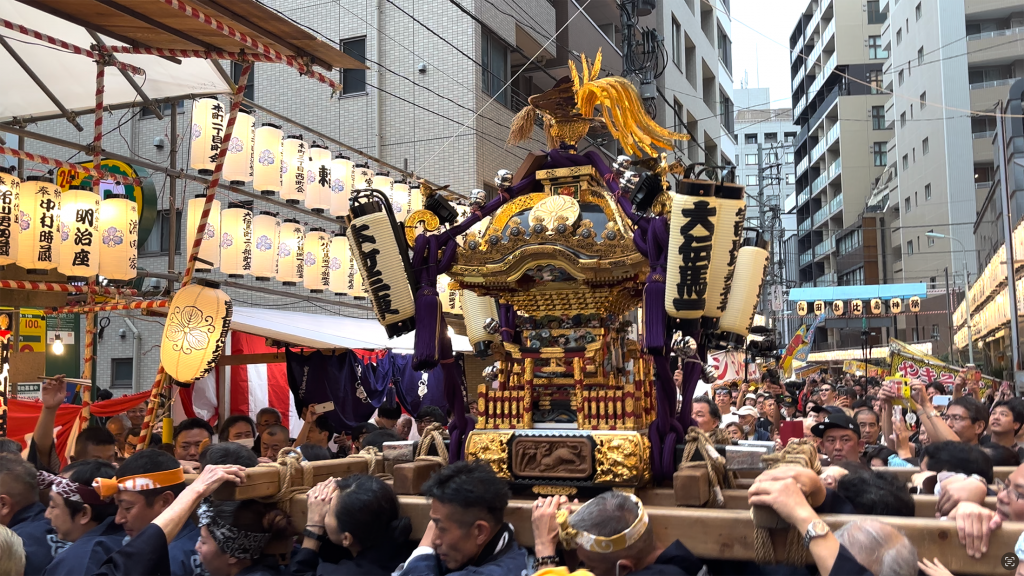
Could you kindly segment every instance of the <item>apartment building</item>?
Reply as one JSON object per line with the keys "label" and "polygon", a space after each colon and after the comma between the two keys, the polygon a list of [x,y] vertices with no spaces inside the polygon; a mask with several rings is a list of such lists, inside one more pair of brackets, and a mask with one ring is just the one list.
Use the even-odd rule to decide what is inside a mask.
{"label": "apartment building", "polygon": [[[748,219],[758,219],[758,166],[764,170],[764,193],[766,206],[777,208],[780,214],[785,214],[795,208],[795,182],[793,145],[796,135],[791,112],[788,108],[773,109],[770,105],[771,100],[768,88],[735,89],[737,108],[735,115],[735,127],[738,141],[736,170],[737,182],[748,187]],[[795,219],[789,214],[782,218],[787,234],[795,232]],[[758,156],[760,148],[762,158],[759,165]]]}
{"label": "apartment building", "polygon": [[[245,95],[257,104],[383,160],[464,194],[477,187],[493,193],[493,178],[498,169],[517,169],[529,151],[546,147],[541,129],[519,147],[504,144],[511,120],[532,94],[540,93],[568,72],[568,62],[603,51],[605,72],[618,75],[622,68],[620,15],[614,0],[548,0],[431,2],[344,0],[329,2],[282,0],[272,6],[327,41],[340,43],[345,52],[365,62],[371,69],[337,71],[344,91],[332,99],[327,89],[283,66],[256,63]],[[710,81],[692,81],[710,93],[710,106],[681,74],[659,81],[664,95],[687,102],[678,110],[692,115],[694,133],[705,135],[713,163],[721,161],[719,94],[731,94],[732,80],[720,82],[716,30],[728,30],[727,11],[714,10],[710,36],[702,28],[698,16],[689,15],[679,12],[678,19],[686,24],[678,37],[693,38],[701,68],[714,68]],[[111,314],[109,327],[98,344],[97,381],[101,387],[114,387],[118,394],[152,382],[131,382],[135,365],[144,380],[156,373],[163,320],[129,312]],[[122,126],[103,138],[106,150],[166,164],[174,153],[179,167],[188,166],[191,117],[191,101],[177,105],[177,143],[170,143],[170,104],[163,105],[163,120],[147,109],[107,114],[105,129]],[[149,240],[140,247],[139,268],[156,272],[183,271],[191,236],[186,234],[183,202],[204,191],[194,183],[177,182],[175,246],[170,245],[169,180],[159,173],[152,175],[162,209]],[[237,307],[267,307],[326,315],[372,316],[367,300],[327,294],[318,297],[339,301],[339,306],[307,302],[286,296],[227,288]],[[31,124],[28,129],[84,144],[91,142],[91,132],[79,133],[63,119]],[[256,200],[251,206],[254,211],[268,210],[311,227],[328,225],[305,212],[287,210]],[[309,290],[246,278],[233,280],[305,298]],[[65,149],[29,140],[26,150],[60,158],[69,156]],[[601,150],[610,161],[616,152],[613,140],[583,141],[581,148]],[[9,265],[0,277],[24,279],[23,271]],[[255,123],[283,123],[257,110]],[[163,281],[147,279],[146,288],[159,292]],[[33,280],[63,281],[55,271],[45,278],[34,275]],[[240,68],[225,62],[226,72],[236,78]],[[285,124],[285,134],[302,134],[304,130]],[[646,18],[653,26],[664,14],[657,12]],[[230,200],[248,200],[220,194],[224,209]],[[664,125],[672,115],[661,109],[658,118]],[[41,166],[26,163],[28,174],[37,173]],[[138,329],[142,344],[136,348],[132,330]],[[656,25],[666,38],[670,25]],[[207,276],[223,278],[218,270]]]}

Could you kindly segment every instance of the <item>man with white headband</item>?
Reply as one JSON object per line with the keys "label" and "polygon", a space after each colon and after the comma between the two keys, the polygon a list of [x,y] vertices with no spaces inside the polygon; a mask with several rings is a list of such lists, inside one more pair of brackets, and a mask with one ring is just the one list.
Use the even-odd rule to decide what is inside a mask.
{"label": "man with white headband", "polygon": [[[101,496],[113,497],[118,506],[116,522],[123,527],[128,538],[133,538],[171,505],[185,488],[185,477],[180,463],[170,454],[157,450],[144,450],[129,457],[118,469],[115,479],[97,479],[94,485]],[[174,539],[167,545],[172,576],[198,576],[205,573],[195,548],[199,535],[199,529],[191,520],[187,520]]]}

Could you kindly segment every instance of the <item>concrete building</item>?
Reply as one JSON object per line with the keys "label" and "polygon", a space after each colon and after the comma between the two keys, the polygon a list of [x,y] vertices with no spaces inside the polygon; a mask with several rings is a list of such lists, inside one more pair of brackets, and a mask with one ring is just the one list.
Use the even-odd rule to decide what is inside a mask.
{"label": "concrete building", "polygon": [[[748,187],[748,219],[758,217],[757,199],[758,173],[758,153],[759,145],[762,152],[761,166],[765,171],[765,193],[766,205],[778,208],[783,217],[783,227],[790,233],[795,233],[795,217],[789,214],[795,206],[795,184],[793,144],[796,134],[790,108],[771,109],[769,89],[735,89],[738,107],[735,116],[735,124],[738,141],[737,170],[737,182]],[[787,211],[787,202],[792,205]]]}
{"label": "concrete building", "polygon": [[[345,90],[333,99],[323,86],[299,76],[287,67],[257,63],[246,94],[254,102],[345,143],[464,194],[477,187],[492,192],[495,171],[518,168],[528,152],[546,147],[542,131],[536,128],[533,139],[518,146],[506,146],[509,124],[530,95],[543,92],[568,72],[568,62],[584,54],[591,58],[602,49],[606,73],[620,74],[622,65],[620,16],[614,0],[527,0],[501,4],[488,0],[416,3],[409,1],[340,0],[332,3],[283,0],[272,6],[329,42],[339,42],[346,53],[365,61],[371,69],[338,71]],[[648,20],[663,33],[667,50],[672,46],[671,31],[678,31],[680,54],[687,55],[657,83],[668,100],[687,102],[673,110],[659,109],[658,120],[671,128],[675,109],[693,121],[687,124],[715,164],[734,158],[734,142],[722,134],[720,118],[731,124],[727,3],[712,9],[700,1],[688,0],[666,8],[664,2]],[[134,313],[111,313],[109,329],[98,343],[97,384],[115,389],[117,394],[150,386],[158,365],[163,319]],[[178,106],[177,142],[170,143],[170,117],[159,120],[148,110],[108,114],[105,129],[122,126],[104,138],[104,147],[113,152],[163,163],[174,153],[178,166],[188,166],[189,142],[180,136],[191,132],[191,102]],[[186,234],[182,202],[203,191],[195,184],[177,183],[177,240],[169,246],[169,181],[162,174],[152,174],[162,211],[150,239],[140,247],[139,267],[155,272],[183,271],[191,236]],[[236,306],[268,307],[321,314],[372,317],[367,301],[326,294],[344,304],[335,306],[303,302],[309,290],[246,278],[238,281],[294,294],[297,299],[227,288]],[[92,131],[81,134],[62,119],[30,125],[28,129],[88,145]],[[27,150],[63,159],[68,150],[29,140]],[[321,224],[307,212],[283,210],[279,218],[294,218],[309,227]],[[607,158],[615,158],[614,142],[582,141],[581,148],[602,150]],[[127,318],[141,333],[141,352],[136,353],[130,329],[121,338],[118,331],[128,328]],[[681,143],[681,153],[692,159],[706,159],[695,144]],[[23,271],[11,265],[0,277],[24,279]],[[253,211],[280,209],[257,200]],[[133,367],[141,363],[141,381],[132,382]],[[63,281],[55,272],[32,280]],[[257,112],[256,124],[278,121]],[[285,126],[285,134],[302,134],[295,126]],[[161,281],[147,281],[147,286],[159,292]],[[694,74],[682,75],[687,63],[693,64]],[[719,56],[719,37],[724,51],[725,64]],[[228,194],[218,195],[226,209]],[[169,143],[154,147],[159,136]],[[29,173],[41,168],[27,162]],[[721,104],[730,113],[719,116]],[[228,73],[239,71],[226,62]],[[218,270],[207,276],[223,278]]]}

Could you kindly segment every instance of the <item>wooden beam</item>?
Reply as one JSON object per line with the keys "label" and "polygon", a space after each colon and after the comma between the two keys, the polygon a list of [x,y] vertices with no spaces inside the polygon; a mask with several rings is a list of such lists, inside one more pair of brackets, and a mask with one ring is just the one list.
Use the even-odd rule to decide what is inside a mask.
{"label": "wooden beam", "polygon": [[[919,467],[907,468],[881,467],[876,467],[872,470],[879,472],[886,472],[894,475],[902,481],[910,482],[911,476],[921,471]],[[998,466],[993,468],[993,477],[1005,481],[1009,475],[1019,468],[1015,466]]]}
{"label": "wooden beam", "polygon": [[[218,362],[218,366],[234,366],[256,364],[261,364],[282,363],[286,362],[286,355],[283,349],[276,352],[232,355],[222,355]],[[343,349],[326,349],[319,351],[328,354],[332,354],[347,351]],[[306,349],[307,350],[292,350],[295,352],[308,355],[315,351]]]}
{"label": "wooden beam", "polygon": [[[912,495],[915,505],[915,517],[922,518],[935,518],[935,508],[939,497],[932,495]],[[725,509],[736,510],[744,510],[750,508],[747,498],[747,490],[735,489],[722,490],[725,501]],[[995,510],[996,505],[996,497],[985,497],[984,507]],[[641,497],[645,504],[649,501],[642,496]],[[665,505],[663,500],[659,500],[660,505]]]}

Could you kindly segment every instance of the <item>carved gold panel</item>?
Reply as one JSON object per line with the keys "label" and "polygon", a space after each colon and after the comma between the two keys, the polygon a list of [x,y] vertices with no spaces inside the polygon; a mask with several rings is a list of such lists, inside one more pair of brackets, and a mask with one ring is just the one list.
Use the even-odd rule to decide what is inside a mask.
{"label": "carved gold panel", "polygon": [[596,467],[594,482],[598,484],[623,484],[637,486],[645,484],[650,480],[651,474],[649,455],[650,451],[650,442],[644,434],[603,433],[593,432],[592,437],[596,443],[595,454],[595,463]]}
{"label": "carved gold panel", "polygon": [[508,441],[513,432],[482,432],[473,430],[469,435],[466,442],[466,451],[467,459],[472,460],[477,459],[487,461],[497,476],[506,479],[512,479],[509,470],[509,456]]}
{"label": "carved gold panel", "polygon": [[518,476],[526,478],[541,478],[585,480],[591,475],[593,458],[591,443],[584,437],[568,438],[562,437],[524,436],[515,438],[512,442],[512,472]]}

